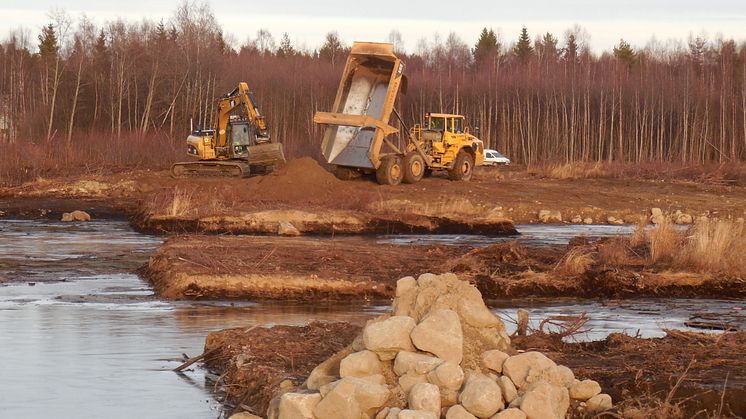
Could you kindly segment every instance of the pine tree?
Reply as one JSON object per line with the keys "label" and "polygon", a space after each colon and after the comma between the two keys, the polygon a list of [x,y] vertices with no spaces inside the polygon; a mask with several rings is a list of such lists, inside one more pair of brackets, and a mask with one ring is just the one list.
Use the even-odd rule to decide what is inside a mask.
{"label": "pine tree", "polygon": [[563,49],[563,57],[565,61],[572,63],[577,63],[579,56],[580,49],[575,33],[570,33],[567,37],[566,45]]}
{"label": "pine tree", "polygon": [[493,30],[485,27],[482,31],[478,40],[472,52],[476,65],[480,66],[493,60],[496,59],[499,54],[500,46],[497,36]]}
{"label": "pine tree", "polygon": [[518,41],[515,46],[513,50],[514,55],[521,61],[526,61],[532,56],[534,52],[528,32],[527,28],[524,26],[521,31]]}
{"label": "pine tree", "polygon": [[543,60],[550,61],[556,61],[558,57],[559,53],[558,46],[558,39],[554,37],[551,33],[547,32],[541,39],[537,40],[536,45],[536,49],[537,53]]}
{"label": "pine tree", "polygon": [[628,43],[623,39],[621,39],[619,45],[614,47],[613,52],[615,58],[620,61],[625,63],[631,67],[637,60],[637,54],[634,50],[629,43]]}
{"label": "pine tree", "polygon": [[326,36],[325,42],[319,50],[319,57],[326,60],[331,61],[333,65],[334,65],[343,53],[344,48],[340,39],[336,32],[329,32]]}
{"label": "pine tree", "polygon": [[295,51],[291,44],[291,42],[288,34],[284,33],[279,47],[277,51],[277,57],[289,57],[295,55]]}
{"label": "pine tree", "polygon": [[59,47],[56,34],[55,33],[54,27],[51,23],[46,26],[42,28],[42,33],[38,36],[39,42],[39,52],[43,60],[51,59],[56,57],[59,51]]}

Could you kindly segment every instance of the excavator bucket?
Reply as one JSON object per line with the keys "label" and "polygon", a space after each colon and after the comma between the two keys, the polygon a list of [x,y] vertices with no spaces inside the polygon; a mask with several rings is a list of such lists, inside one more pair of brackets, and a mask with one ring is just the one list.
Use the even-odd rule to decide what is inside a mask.
{"label": "excavator bucket", "polygon": [[272,166],[281,164],[286,161],[281,143],[273,142],[271,143],[260,144],[248,147],[248,162],[253,166]]}
{"label": "excavator bucket", "polygon": [[333,107],[332,112],[317,112],[314,117],[314,122],[327,125],[322,142],[322,153],[328,163],[340,166],[368,169],[376,169],[380,164],[380,156],[385,137],[399,131],[388,124],[399,92],[404,80],[404,65],[394,53],[392,44],[382,43],[354,42],[344,70]]}

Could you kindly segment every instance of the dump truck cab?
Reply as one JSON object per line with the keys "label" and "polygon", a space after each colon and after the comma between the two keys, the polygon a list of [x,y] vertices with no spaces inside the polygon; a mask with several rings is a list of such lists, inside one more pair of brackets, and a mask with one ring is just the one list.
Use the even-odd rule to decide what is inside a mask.
{"label": "dump truck cab", "polygon": [[420,137],[423,141],[431,144],[433,156],[437,163],[444,164],[443,168],[451,168],[447,163],[454,161],[459,151],[464,150],[472,154],[477,165],[481,164],[483,159],[483,142],[469,133],[469,129],[466,126],[465,117],[461,115],[437,113],[429,113],[425,115],[423,127]]}

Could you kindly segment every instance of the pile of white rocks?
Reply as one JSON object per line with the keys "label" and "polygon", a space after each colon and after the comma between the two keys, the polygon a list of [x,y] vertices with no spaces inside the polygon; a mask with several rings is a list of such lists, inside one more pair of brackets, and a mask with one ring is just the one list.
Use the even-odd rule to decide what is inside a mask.
{"label": "pile of white rocks", "polygon": [[367,323],[362,333],[350,346],[318,366],[311,374],[301,389],[278,396],[270,404],[267,417],[285,419],[314,418],[318,419],[359,418],[393,419],[542,418],[565,418],[574,399],[579,407],[590,414],[612,408],[611,397],[602,393],[599,384],[591,380],[579,381],[568,367],[559,366],[539,352],[516,353],[510,349],[510,341],[502,321],[487,308],[476,288],[452,274],[439,275],[425,274],[416,279],[408,276],[398,281],[392,314],[379,317]]}

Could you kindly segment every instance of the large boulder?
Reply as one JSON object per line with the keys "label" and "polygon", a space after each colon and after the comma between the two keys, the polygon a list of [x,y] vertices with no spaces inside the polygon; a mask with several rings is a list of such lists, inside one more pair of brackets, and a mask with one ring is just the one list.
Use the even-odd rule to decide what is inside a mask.
{"label": "large boulder", "polygon": [[467,411],[463,406],[459,405],[455,405],[450,407],[447,412],[445,418],[448,419],[476,419],[476,417]]}
{"label": "large boulder", "polygon": [[464,380],[464,373],[461,367],[457,364],[452,362],[446,361],[439,365],[427,374],[428,381],[442,389],[456,391],[460,389]]}
{"label": "large boulder", "polygon": [[484,352],[481,356],[482,365],[488,369],[493,371],[499,374],[502,373],[504,362],[511,356],[506,353],[499,350],[492,350]]}
{"label": "large boulder", "polygon": [[490,419],[527,419],[527,415],[522,410],[515,408],[509,408],[500,412],[499,412]]}
{"label": "large boulder", "polygon": [[344,358],[340,363],[339,371],[340,377],[366,377],[382,374],[382,367],[381,362],[375,352],[367,350],[363,351],[353,353]]}
{"label": "large boulder", "polygon": [[538,214],[538,219],[543,223],[562,223],[563,219],[560,211],[552,210],[540,210]]}
{"label": "large boulder", "polygon": [[333,384],[333,388],[326,394],[313,410],[313,414],[319,419],[330,419],[343,417],[358,418],[365,414],[372,415],[373,411],[384,405],[391,393],[386,385],[380,385],[360,378],[352,377],[346,377]]}
{"label": "large boulder", "polygon": [[586,408],[589,413],[598,413],[612,408],[612,401],[611,397],[607,394],[597,394],[589,399],[586,403]]}
{"label": "large boulder", "polygon": [[460,364],[463,357],[463,334],[459,317],[455,311],[448,309],[443,309],[432,312],[412,330],[411,337],[413,344],[420,350],[432,353],[444,360]]}
{"label": "large boulder", "polygon": [[559,372],[555,363],[540,352],[528,352],[509,357],[503,364],[503,373],[510,378],[519,390],[523,390],[532,384],[540,381],[544,381],[557,384],[561,384],[563,380]]}
{"label": "large boulder", "polygon": [[541,381],[533,384],[529,387],[523,395],[520,404],[520,409],[526,414],[528,419],[564,419],[569,408],[569,399],[568,390],[564,387],[546,382]]}
{"label": "large boulder", "polygon": [[321,393],[286,393],[281,396],[279,407],[279,419],[314,419],[313,411],[316,406],[321,400]]}
{"label": "large boulder", "polygon": [[91,221],[91,216],[87,212],[79,210],[75,210],[70,213],[63,213],[61,221],[65,222],[82,221]]}
{"label": "large boulder", "polygon": [[517,389],[514,384],[509,377],[503,375],[499,377],[496,381],[501,390],[504,399],[506,403],[510,404],[515,400],[518,395]]}
{"label": "large boulder", "polygon": [[401,389],[404,394],[408,394],[413,386],[417,384],[423,383],[427,383],[428,381],[426,376],[422,374],[408,373],[399,377],[398,382]]}
{"label": "large boulder", "polygon": [[504,407],[502,395],[500,388],[495,381],[484,375],[476,373],[472,373],[466,382],[459,397],[460,404],[470,413],[479,418],[488,418]]}
{"label": "large boulder", "polygon": [[569,388],[569,394],[570,398],[576,400],[585,401],[601,393],[601,388],[599,384],[595,381],[591,380],[585,380],[581,381],[578,381]]}
{"label": "large boulder", "polygon": [[440,417],[434,413],[430,411],[405,409],[400,411],[396,419],[437,419]]}
{"label": "large boulder", "polygon": [[441,408],[440,389],[436,385],[428,383],[420,383],[414,385],[411,389],[408,396],[408,407],[415,410],[430,411],[438,417],[440,416]]}
{"label": "large boulder", "polygon": [[394,359],[399,351],[415,351],[410,335],[416,325],[413,318],[406,316],[393,316],[388,318],[369,321],[366,325],[363,331],[363,340],[365,348],[376,353],[382,361]]}
{"label": "large boulder", "polygon": [[263,419],[259,416],[255,415],[248,412],[239,412],[241,413],[237,413],[230,416],[229,419]]}
{"label": "large boulder", "polygon": [[418,286],[417,281],[412,276],[402,278],[397,281],[397,284],[394,301],[392,305],[394,316],[409,316],[413,308],[418,292]]}
{"label": "large boulder", "polygon": [[393,369],[396,374],[400,376],[410,373],[421,374],[423,375],[428,373],[444,362],[442,359],[428,355],[419,353],[404,351],[400,351],[395,358]]}

